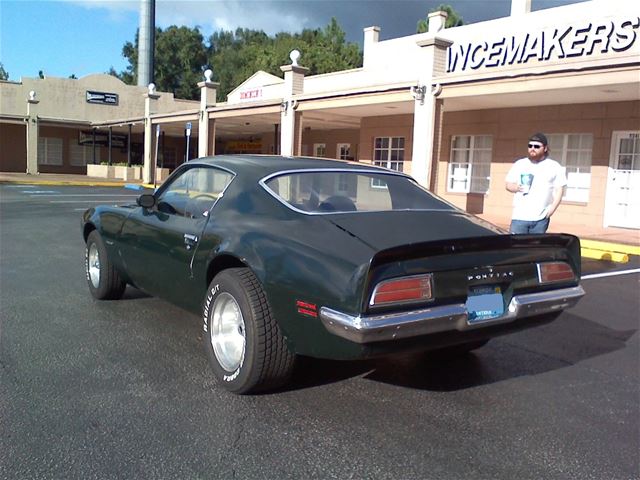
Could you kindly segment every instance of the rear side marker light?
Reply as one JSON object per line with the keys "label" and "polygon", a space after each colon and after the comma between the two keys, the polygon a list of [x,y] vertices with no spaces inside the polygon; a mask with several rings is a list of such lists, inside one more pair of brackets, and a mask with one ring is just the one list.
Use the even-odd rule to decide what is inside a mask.
{"label": "rear side marker light", "polygon": [[542,284],[575,280],[575,275],[570,265],[564,262],[548,262],[546,263],[541,263],[537,264],[538,274],[538,281]]}
{"label": "rear side marker light", "polygon": [[318,316],[317,309],[317,305],[298,300],[296,302],[297,312],[304,315],[310,316],[314,318]]}
{"label": "rear side marker light", "polygon": [[370,300],[370,306],[377,306],[401,303],[432,300],[432,274],[422,275],[398,278],[381,282],[376,286]]}

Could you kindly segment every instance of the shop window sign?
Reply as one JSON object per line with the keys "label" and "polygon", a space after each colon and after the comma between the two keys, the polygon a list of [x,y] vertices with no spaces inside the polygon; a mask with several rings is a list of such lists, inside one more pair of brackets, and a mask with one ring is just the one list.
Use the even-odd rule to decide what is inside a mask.
{"label": "shop window sign", "polygon": [[86,102],[94,104],[108,105],[117,106],[119,102],[118,94],[114,93],[101,92],[95,91],[86,91]]}

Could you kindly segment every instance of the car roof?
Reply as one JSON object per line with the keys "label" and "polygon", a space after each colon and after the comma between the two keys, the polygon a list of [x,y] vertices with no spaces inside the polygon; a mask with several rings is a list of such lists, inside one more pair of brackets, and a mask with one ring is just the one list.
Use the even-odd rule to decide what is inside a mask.
{"label": "car roof", "polygon": [[342,169],[367,170],[374,172],[390,172],[384,168],[362,163],[315,157],[298,157],[271,155],[253,155],[239,154],[237,155],[220,155],[205,157],[190,161],[189,163],[199,163],[218,166],[224,168],[244,177],[255,177],[259,179],[275,173],[292,170]]}

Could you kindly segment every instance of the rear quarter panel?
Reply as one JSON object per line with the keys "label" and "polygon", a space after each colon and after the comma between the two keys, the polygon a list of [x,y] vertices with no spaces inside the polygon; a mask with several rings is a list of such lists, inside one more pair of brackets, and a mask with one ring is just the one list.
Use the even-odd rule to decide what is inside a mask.
{"label": "rear quarter panel", "polygon": [[[194,262],[200,265],[194,274],[205,284],[207,276],[206,268],[200,267],[209,264],[219,255],[230,255],[251,268],[265,289],[273,315],[277,320],[293,351],[303,354],[314,355],[327,349],[351,348],[349,343],[327,332],[317,316],[320,306],[328,306],[345,311],[356,313],[361,303],[366,275],[373,250],[355,237],[346,233],[322,216],[291,215],[285,214],[267,217],[248,213],[240,213],[227,210],[224,215],[218,215],[210,222],[198,255],[208,255],[206,262],[199,259]],[[300,313],[297,301],[316,308],[301,308],[308,313]]]}
{"label": "rear quarter panel", "polygon": [[83,235],[85,242],[90,232],[97,229],[104,242],[110,259],[123,276],[128,279],[127,272],[124,270],[119,253],[119,235],[126,219],[132,210],[130,207],[99,206],[88,210],[83,214],[82,223]]}

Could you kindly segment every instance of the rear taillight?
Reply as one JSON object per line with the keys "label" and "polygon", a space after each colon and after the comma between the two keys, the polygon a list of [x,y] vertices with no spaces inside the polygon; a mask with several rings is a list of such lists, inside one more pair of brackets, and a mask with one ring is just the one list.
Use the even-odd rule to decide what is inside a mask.
{"label": "rear taillight", "polygon": [[381,282],[376,286],[369,302],[370,306],[380,306],[392,304],[409,303],[421,301],[427,301],[432,299],[432,274],[422,275],[398,278]]}
{"label": "rear taillight", "polygon": [[547,262],[545,263],[541,263],[537,265],[539,282],[542,284],[575,280],[575,275],[570,265],[564,262]]}

